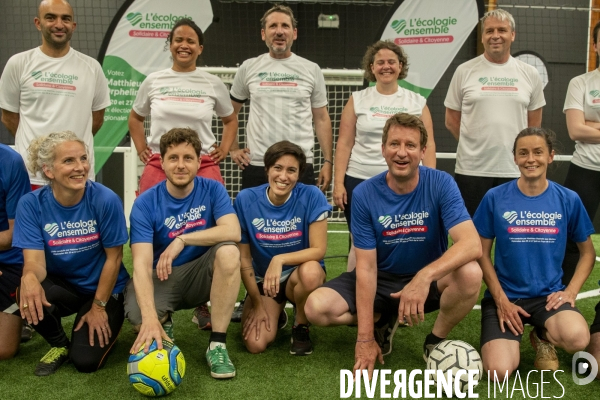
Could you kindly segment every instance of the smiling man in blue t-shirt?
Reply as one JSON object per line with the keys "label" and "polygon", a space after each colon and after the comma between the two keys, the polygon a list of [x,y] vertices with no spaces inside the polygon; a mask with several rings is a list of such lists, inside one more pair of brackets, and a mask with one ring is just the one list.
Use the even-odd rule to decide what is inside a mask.
{"label": "smiling man in blue t-shirt", "polygon": [[[355,352],[355,370],[368,369],[371,376],[377,358],[383,363],[382,356],[390,353],[393,335],[400,319],[406,320],[409,326],[423,322],[425,313],[439,309],[440,312],[424,345],[425,359],[434,346],[445,338],[452,329],[472,308],[478,297],[482,274],[475,260],[481,255],[481,244],[455,183],[447,173],[419,166],[426,150],[427,132],[418,117],[400,112],[389,119],[384,128],[382,140],[382,152],[389,170],[361,183],[355,190],[352,207],[352,230],[356,247],[357,265],[355,271],[344,273],[313,292],[306,303],[306,311],[309,321],[320,326],[358,324],[358,334]],[[452,247],[447,248],[449,233],[454,243]]]}
{"label": "smiling man in blue t-shirt", "polygon": [[160,142],[161,160],[167,179],[143,193],[135,202],[131,214],[131,244],[134,270],[133,279],[127,286],[125,305],[126,316],[139,332],[130,352],[135,353],[144,345],[146,352],[154,339],[162,349],[162,339],[172,340],[172,313],[180,309],[193,308],[210,300],[212,307],[212,329],[206,356],[213,378],[230,378],[235,376],[235,368],[229,358],[225,343],[226,333],[237,296],[240,283],[240,254],[236,244],[240,239],[240,225],[224,186],[216,181],[195,176],[200,165],[199,157],[201,146],[197,133],[188,128],[175,128],[163,135]]}

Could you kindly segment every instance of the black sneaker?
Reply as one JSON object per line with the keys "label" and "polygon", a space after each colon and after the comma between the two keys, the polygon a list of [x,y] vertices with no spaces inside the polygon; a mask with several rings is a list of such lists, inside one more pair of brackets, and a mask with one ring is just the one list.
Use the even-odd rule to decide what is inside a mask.
{"label": "black sneaker", "polygon": [[309,326],[302,324],[292,327],[292,333],[290,354],[297,355],[307,355],[312,354],[312,344],[309,335]]}
{"label": "black sneaker", "polygon": [[245,298],[241,300],[237,308],[233,311],[231,319],[231,322],[241,322],[242,315],[245,301]]}
{"label": "black sneaker", "polygon": [[374,333],[375,339],[378,345],[379,345],[384,356],[390,354],[392,350],[392,343],[394,334],[399,324],[398,318],[397,314],[392,314],[391,318],[387,322],[386,324],[381,327],[374,326]]}
{"label": "black sneaker", "polygon": [[24,343],[32,339],[33,334],[34,330],[32,326],[29,323],[25,322],[22,327],[21,336],[21,340],[20,338],[21,343]]}
{"label": "black sneaker", "polygon": [[47,376],[52,374],[56,372],[60,367],[68,358],[68,347],[52,347],[48,353],[42,358],[36,367],[34,373],[37,376]]}
{"label": "black sneaker", "polygon": [[281,312],[278,318],[278,330],[280,330],[286,327],[289,319],[288,315],[285,309],[285,307]]}

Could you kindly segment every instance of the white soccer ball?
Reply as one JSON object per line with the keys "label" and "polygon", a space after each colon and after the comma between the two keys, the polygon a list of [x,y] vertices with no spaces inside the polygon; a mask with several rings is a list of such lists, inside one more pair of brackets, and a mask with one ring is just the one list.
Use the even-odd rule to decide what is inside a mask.
{"label": "white soccer ball", "polygon": [[[427,362],[427,370],[442,370],[445,376],[450,369],[452,372],[452,381],[454,382],[458,370],[476,370],[477,374],[473,377],[478,382],[483,376],[483,366],[480,355],[475,348],[468,343],[458,340],[444,340],[435,347],[429,355]],[[465,393],[468,382],[468,374],[461,374],[459,378],[460,382],[460,388],[461,392]],[[437,376],[433,376],[435,381]]]}

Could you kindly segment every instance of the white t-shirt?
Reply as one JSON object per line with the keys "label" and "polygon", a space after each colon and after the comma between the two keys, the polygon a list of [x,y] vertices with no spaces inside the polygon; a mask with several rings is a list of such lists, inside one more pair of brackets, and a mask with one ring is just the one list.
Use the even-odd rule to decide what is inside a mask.
{"label": "white t-shirt", "polygon": [[368,179],[388,169],[387,165],[381,151],[383,128],[387,120],[395,114],[401,112],[411,114],[420,117],[423,109],[426,104],[426,99],[421,95],[406,89],[399,87],[396,93],[389,95],[380,94],[374,85],[366,89],[352,93],[355,113],[357,118],[355,140],[348,166],[347,175],[361,179]]}
{"label": "white t-shirt", "polygon": [[[584,117],[586,121],[600,122],[600,71],[595,70],[576,77],[571,80],[568,88],[563,111],[570,109],[576,109],[584,112]],[[595,144],[576,141],[575,150],[573,154],[572,162],[580,167],[596,171],[600,171],[600,144]]]}
{"label": "white t-shirt", "polygon": [[212,129],[213,110],[220,118],[230,116],[234,111],[225,85],[218,77],[198,69],[190,72],[178,72],[168,68],[148,75],[141,85],[132,108],[139,115],[145,117],[151,114],[151,121],[150,136],[148,144],[154,153],[160,153],[160,137],[173,128],[182,127],[189,127],[197,132],[202,143],[202,155],[210,153],[212,147],[217,141]]}
{"label": "white t-shirt", "polygon": [[312,109],[327,106],[327,94],[323,75],[318,65],[294,54],[284,59],[274,59],[267,53],[258,57],[246,60],[239,69],[235,77],[230,93],[233,98],[241,102],[251,99],[250,110],[246,129],[247,135],[246,145],[250,149],[251,165],[264,166],[263,156],[270,145],[282,140],[288,140],[300,146],[306,154],[308,164],[313,162],[313,147],[314,141]]}
{"label": "white t-shirt", "polygon": [[[15,148],[27,163],[27,150],[31,142],[36,138],[52,132],[70,130],[83,140],[88,147],[90,166],[89,178],[94,180],[94,146],[92,130],[92,112],[104,109],[111,104],[107,81],[100,65],[96,60],[71,48],[65,56],[58,58],[49,57],[42,52],[40,47],[13,55],[7,63],[0,81],[0,108],[19,114],[20,118],[15,138]],[[47,183],[40,175],[36,176],[30,175],[31,183],[39,185]]]}
{"label": "white t-shirt", "polygon": [[520,131],[528,126],[528,111],[533,111],[545,105],[542,80],[534,67],[512,57],[504,64],[496,64],[489,61],[482,55],[458,66],[454,74],[444,103],[447,108],[461,112],[460,136],[458,144],[455,173],[473,176],[494,177],[518,177],[520,174],[513,160],[512,150],[514,139]]}

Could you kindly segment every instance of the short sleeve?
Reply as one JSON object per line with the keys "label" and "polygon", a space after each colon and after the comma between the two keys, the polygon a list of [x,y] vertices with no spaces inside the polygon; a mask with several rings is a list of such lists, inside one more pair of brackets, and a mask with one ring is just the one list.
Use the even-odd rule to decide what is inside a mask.
{"label": "short sleeve", "polygon": [[134,102],[132,108],[134,112],[143,117],[146,117],[150,115],[151,107],[151,100],[149,97],[149,93],[152,79],[147,76],[140,86]]}
{"label": "short sleeve", "polygon": [[594,233],[593,225],[587,213],[579,196],[574,193],[570,203],[569,211],[568,230],[568,238],[574,242],[579,243],[585,242],[590,235]]}
{"label": "short sleeve", "polygon": [[130,216],[130,244],[141,243],[153,243],[154,235],[153,222],[151,216],[155,214],[156,211],[149,207],[145,197],[139,197],[135,201],[132,208]]}
{"label": "short sleeve", "polygon": [[249,243],[248,228],[246,223],[246,219],[244,217],[244,210],[246,209],[245,205],[246,201],[246,195],[245,190],[242,190],[237,196],[234,202],[233,207],[238,217],[241,229],[241,239],[240,243],[247,244]]}
{"label": "short sleeve", "polygon": [[533,87],[530,103],[527,109],[530,111],[536,110],[544,106],[546,103],[543,91],[543,82],[537,70],[533,70],[531,73],[531,76]]}
{"label": "short sleeve", "polygon": [[124,245],[128,239],[127,227],[122,205],[119,197],[109,189],[105,189],[105,193],[102,197],[103,201],[102,202],[98,220],[101,240],[104,248],[109,248]]}
{"label": "short sleeve", "polygon": [[584,112],[585,110],[584,106],[585,98],[585,84],[584,80],[580,77],[576,77],[570,80],[567,92],[563,109],[563,112],[565,112],[569,109],[574,109],[579,110]]}
{"label": "short sleeve", "polygon": [[32,192],[22,197],[18,204],[17,209],[13,234],[13,247],[17,247],[23,249],[40,250],[44,250],[44,240],[41,231],[41,219],[40,210],[37,197]]}
{"label": "short sleeve", "polygon": [[496,237],[495,231],[493,214],[494,208],[494,204],[493,197],[492,193],[488,191],[482,200],[475,213],[473,219],[474,224],[480,236],[481,236],[487,239],[492,239]]}
{"label": "short sleeve", "polygon": [[446,97],[444,102],[444,106],[449,109],[457,111],[461,111],[462,109],[463,94],[462,91],[462,68],[459,66],[455,71],[450,83]]}
{"label": "short sleeve", "polygon": [[247,61],[241,65],[236,74],[231,88],[230,93],[231,97],[240,101],[244,102],[249,99],[250,95],[249,88],[246,82],[246,77]]}
{"label": "short sleeve", "polygon": [[437,172],[440,177],[438,184],[439,190],[437,191],[441,197],[440,198],[441,216],[445,229],[448,231],[458,224],[471,219],[469,215],[462,197],[456,183],[449,174],[437,171],[430,171],[433,172]]}
{"label": "short sleeve", "polygon": [[308,203],[309,217],[308,221],[311,224],[319,219],[323,213],[327,213],[328,216],[332,209],[327,200],[324,194],[315,186],[310,185],[305,187],[310,190],[310,198]]}
{"label": "short sleeve", "polygon": [[21,71],[19,57],[13,56],[8,61],[0,78],[0,108],[15,113],[19,113],[20,105],[20,95],[21,91],[20,82],[20,77]]}
{"label": "short sleeve", "polygon": [[216,95],[215,102],[215,106],[214,110],[217,115],[222,118],[227,117],[233,114],[234,110],[228,93],[227,88],[223,82],[217,79],[214,85],[215,95]]}
{"label": "short sleeve", "polygon": [[7,219],[15,219],[18,203],[21,197],[31,191],[30,180],[23,161],[21,157],[15,154],[9,173],[10,179],[7,186],[6,205],[5,203],[6,209]]}
{"label": "short sleeve", "polygon": [[224,186],[218,182],[213,180],[208,180],[212,186],[211,197],[214,219],[215,221],[225,215],[231,214],[235,214],[235,210],[231,204],[231,200]]}
{"label": "short sleeve", "polygon": [[315,85],[313,91],[311,95],[311,108],[320,108],[328,105],[326,87],[323,74],[320,68],[315,64]]}
{"label": "short sleeve", "polygon": [[375,249],[376,247],[376,234],[369,210],[369,198],[362,188],[366,187],[365,183],[361,183],[354,189],[351,207],[352,216],[351,223],[351,230],[354,243],[357,248],[368,250]]}
{"label": "short sleeve", "polygon": [[95,65],[96,77],[96,86],[94,94],[92,105],[92,111],[97,111],[102,110],[111,105],[110,93],[109,91],[108,82],[100,65],[94,60]]}

